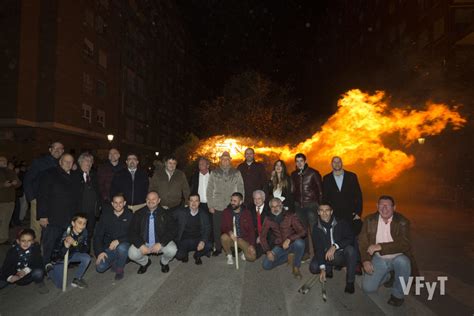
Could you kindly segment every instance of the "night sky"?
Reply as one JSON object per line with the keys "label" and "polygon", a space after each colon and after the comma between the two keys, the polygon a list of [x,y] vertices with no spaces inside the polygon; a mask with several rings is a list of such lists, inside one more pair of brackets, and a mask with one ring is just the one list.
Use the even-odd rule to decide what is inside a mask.
{"label": "night sky", "polygon": [[[264,74],[280,85],[290,84],[294,88],[293,97],[300,100],[299,108],[321,115],[329,113],[335,104],[314,104],[316,101],[314,87],[319,86],[314,78],[321,77],[312,75],[311,85],[308,81],[308,64],[321,62],[320,58],[314,58],[314,52],[318,49],[317,44],[318,32],[317,22],[324,13],[324,1],[257,1],[181,0],[177,2],[185,18],[198,55],[198,59],[205,70],[206,82],[212,96],[218,95],[230,76],[249,70],[256,70]],[[325,95],[325,100],[331,100],[334,96]]]}

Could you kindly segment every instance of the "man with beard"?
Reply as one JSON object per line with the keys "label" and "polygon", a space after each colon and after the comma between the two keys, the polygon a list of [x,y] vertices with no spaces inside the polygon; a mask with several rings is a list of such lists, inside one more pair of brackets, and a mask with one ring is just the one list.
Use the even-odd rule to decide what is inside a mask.
{"label": "man with beard", "polygon": [[218,256],[221,252],[222,248],[221,239],[221,222],[223,210],[228,206],[231,195],[235,192],[240,192],[243,196],[244,192],[244,183],[240,171],[231,167],[231,158],[229,152],[223,152],[220,158],[220,166],[211,173],[207,189],[207,198],[209,211],[213,216],[213,228],[215,247],[215,251],[213,252],[213,256]]}

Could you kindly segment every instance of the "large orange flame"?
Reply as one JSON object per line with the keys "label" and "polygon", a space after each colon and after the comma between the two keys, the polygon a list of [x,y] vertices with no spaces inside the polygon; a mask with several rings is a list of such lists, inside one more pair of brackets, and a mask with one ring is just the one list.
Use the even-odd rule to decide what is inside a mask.
{"label": "large orange flame", "polygon": [[191,158],[199,156],[206,156],[216,163],[222,151],[229,151],[234,159],[242,160],[244,151],[248,147],[254,148],[257,155],[269,156],[290,162],[294,160],[294,155],[299,152],[305,153],[311,166],[317,167],[321,163],[327,165],[333,156],[341,156],[345,165],[354,165],[358,163],[369,163],[368,172],[373,183],[378,185],[392,181],[404,171],[414,166],[415,162],[415,157],[400,150],[389,149],[382,140],[390,135],[399,134],[400,142],[406,147],[421,137],[439,134],[450,122],[456,130],[467,122],[455,109],[451,109],[443,104],[427,103],[424,111],[409,109],[389,108],[383,91],[378,91],[372,95],[363,92],[357,89],[353,89],[344,94],[338,102],[338,109],[319,130],[309,138],[295,146],[286,145],[282,146],[265,146],[262,141],[258,141],[248,138],[222,136],[215,136],[203,141]]}

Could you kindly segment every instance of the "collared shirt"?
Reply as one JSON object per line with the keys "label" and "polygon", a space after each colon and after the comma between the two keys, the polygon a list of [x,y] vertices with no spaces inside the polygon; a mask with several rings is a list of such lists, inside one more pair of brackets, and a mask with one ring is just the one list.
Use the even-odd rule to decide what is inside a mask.
{"label": "collared shirt", "polygon": [[194,213],[193,211],[190,207],[190,215],[194,217],[195,216],[199,213],[199,209],[197,209]]}
{"label": "collared shirt", "polygon": [[[376,244],[384,243],[393,242],[393,238],[392,238],[390,229],[392,220],[393,220],[393,216],[388,219],[387,224],[379,214],[378,223],[376,237]],[[402,253],[389,254],[387,255],[381,255],[377,253],[381,258],[386,259],[392,259],[396,257]]]}
{"label": "collared shirt", "polygon": [[210,176],[210,173],[208,172],[205,174],[201,174],[203,173],[199,172],[199,176],[198,193],[200,197],[200,202],[203,203],[207,203],[207,198],[206,193]]}
{"label": "collared shirt", "polygon": [[83,178],[85,183],[89,182],[88,181],[88,173],[84,172],[83,173]]}
{"label": "collared shirt", "polygon": [[339,190],[340,191],[341,191],[344,177],[344,171],[341,171],[343,172],[339,175],[336,175],[333,171],[333,175],[337,186]]}
{"label": "collared shirt", "polygon": [[260,234],[262,229],[262,225],[263,225],[261,218],[261,215],[263,211],[264,205],[260,205],[262,206],[256,206],[257,224],[257,228],[258,234]]}
{"label": "collared shirt", "polygon": [[172,176],[173,176],[174,172],[172,172],[172,173],[165,168],[165,171],[168,176],[168,180],[170,181]]}

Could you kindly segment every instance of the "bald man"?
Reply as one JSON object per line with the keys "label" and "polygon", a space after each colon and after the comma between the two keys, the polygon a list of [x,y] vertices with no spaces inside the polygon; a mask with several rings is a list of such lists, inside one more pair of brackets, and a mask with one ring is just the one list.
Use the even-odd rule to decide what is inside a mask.
{"label": "bald man", "polygon": [[77,211],[79,191],[71,174],[71,170],[74,162],[73,156],[69,154],[63,154],[59,161],[59,167],[54,168],[49,170],[42,179],[40,183],[37,210],[38,216],[42,230],[43,259],[45,264],[50,262],[52,252],[56,241],[62,234],[69,224],[70,220]]}

